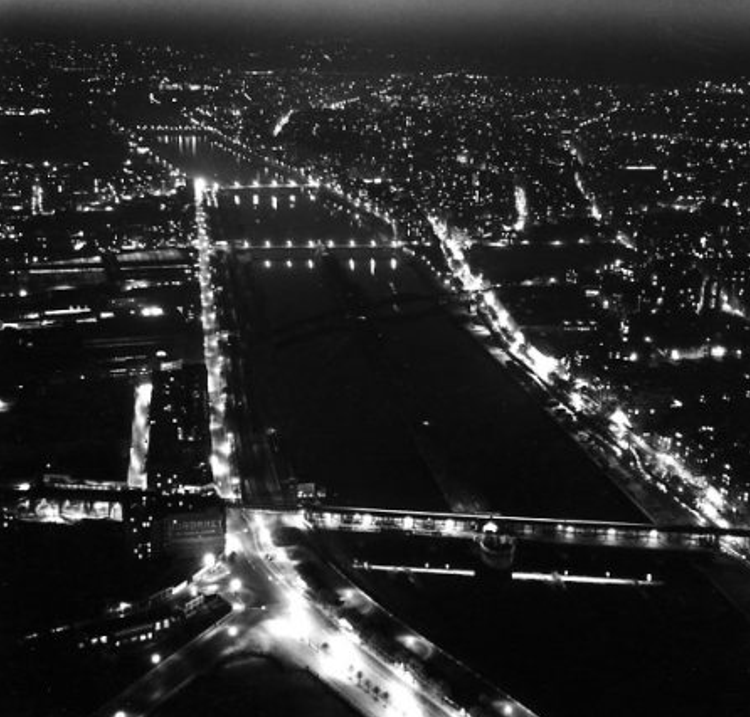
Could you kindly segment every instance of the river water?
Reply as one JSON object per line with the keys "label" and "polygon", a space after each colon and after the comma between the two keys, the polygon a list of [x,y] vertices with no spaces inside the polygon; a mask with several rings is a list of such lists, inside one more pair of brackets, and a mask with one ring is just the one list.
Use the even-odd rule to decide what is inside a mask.
{"label": "river water", "polygon": [[[320,195],[283,187],[284,177],[259,163],[244,163],[203,139],[163,140],[159,150],[194,176],[249,186],[220,193],[217,226],[236,268],[237,300],[243,302],[241,331],[252,348],[248,361],[267,423],[275,427],[296,478],[325,488],[331,502],[353,505],[437,509],[487,509],[518,515],[642,521],[643,515],[596,468],[469,333],[463,310],[446,297],[420,262],[390,248],[383,235],[356,216],[335,208]],[[363,561],[410,564],[450,562],[479,571],[477,578],[409,577],[367,573],[356,578],[408,622],[541,714],[562,717],[681,715],[688,717],[749,714],[750,631],[744,621],[703,577],[696,561],[673,555],[520,545],[514,570],[653,579],[651,586],[562,585],[514,580],[484,568],[473,545],[448,545],[405,538],[337,536],[328,547]],[[325,254],[316,247],[319,242],[333,244]]]}

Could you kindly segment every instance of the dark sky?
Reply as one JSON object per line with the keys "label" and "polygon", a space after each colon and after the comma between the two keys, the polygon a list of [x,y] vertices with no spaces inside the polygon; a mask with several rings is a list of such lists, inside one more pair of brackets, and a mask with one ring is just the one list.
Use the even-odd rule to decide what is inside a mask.
{"label": "dark sky", "polygon": [[732,71],[743,75],[750,31],[750,0],[0,0],[0,33],[141,35],[169,39],[185,37],[227,41],[246,38],[333,37],[345,35],[369,41],[402,43],[429,43],[450,53],[452,47],[472,47],[495,56],[542,67],[546,64],[617,68],[646,67],[658,73],[669,67],[688,68],[688,72]]}
{"label": "dark sky", "polygon": [[21,11],[28,16],[84,19],[107,18],[127,22],[137,19],[167,22],[223,21],[232,22],[260,20],[297,24],[360,26],[396,26],[405,24],[413,28],[425,26],[447,29],[456,25],[478,26],[487,24],[529,22],[547,25],[561,22],[567,25],[595,25],[620,23],[644,26],[652,24],[701,25],[706,24],[731,26],[739,22],[747,24],[750,14],[750,4],[745,0],[349,0],[0,0],[0,10],[14,14]]}

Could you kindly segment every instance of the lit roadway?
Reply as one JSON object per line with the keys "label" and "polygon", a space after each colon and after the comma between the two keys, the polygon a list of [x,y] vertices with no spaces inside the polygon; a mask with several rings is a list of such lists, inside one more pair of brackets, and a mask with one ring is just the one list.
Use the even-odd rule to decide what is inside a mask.
{"label": "lit roadway", "polygon": [[[273,614],[273,606],[266,605],[270,593],[262,590],[266,586],[257,579],[259,574],[253,561],[238,560],[230,573],[219,563],[196,574],[187,588],[193,593],[219,594],[232,605],[232,611],[176,652],[162,658],[156,651],[152,655],[152,669],[114,698],[93,713],[91,717],[133,717],[151,714],[163,703],[198,676],[209,671],[223,660],[246,651],[259,652],[262,648],[258,625]],[[261,589],[251,589],[248,586],[252,580]],[[174,589],[180,591],[185,589],[184,584]]]}
{"label": "lit roadway", "polygon": [[[463,715],[463,711],[432,692],[413,674],[374,651],[361,641],[350,625],[310,598],[292,560],[288,558],[285,549],[274,546],[269,528],[269,521],[277,518],[247,511],[229,511],[228,528],[231,532],[230,546],[241,553],[246,563],[257,577],[265,582],[275,606],[274,610],[262,627],[269,639],[270,652],[283,661],[308,669],[363,714],[414,717],[421,715]],[[532,713],[504,695],[500,699],[502,706],[500,714],[531,717]],[[367,679],[372,691],[363,689]]]}
{"label": "lit roadway", "polygon": [[152,391],[152,384],[147,381],[136,386],[135,401],[131,432],[130,461],[128,471],[127,483],[129,488],[146,489],[146,472],[145,465],[149,442],[150,431],[149,414]]}
{"label": "lit roadway", "polygon": [[215,200],[215,195],[208,190],[203,180],[196,180],[194,185],[195,195],[195,213],[196,231],[193,243],[198,252],[198,276],[201,300],[201,319],[204,342],[204,358],[207,374],[207,387],[210,410],[210,431],[212,447],[210,460],[212,471],[219,493],[226,499],[238,498],[239,493],[239,479],[233,474],[231,458],[235,437],[227,429],[225,420],[227,392],[225,357],[222,352],[221,338],[217,320],[215,295],[211,262],[212,250],[208,234],[208,220],[203,202]]}
{"label": "lit roadway", "polygon": [[[163,661],[155,657],[155,667],[126,690],[94,713],[95,717],[136,717],[152,713],[166,700],[198,675],[207,671],[224,659],[248,650],[275,657],[286,664],[309,670],[364,715],[416,717],[427,715],[456,717],[467,712],[434,692],[403,666],[393,663],[363,643],[350,625],[310,598],[305,585],[285,550],[274,545],[269,525],[279,517],[229,508],[227,524],[228,536],[227,551],[235,555],[229,576],[224,570],[204,570],[195,580],[196,587],[206,593],[217,592],[232,604],[232,613]],[[498,691],[497,698],[498,714],[533,717],[533,713]]]}
{"label": "lit roadway", "polygon": [[[631,424],[627,409],[620,407],[608,414],[598,400],[591,396],[593,384],[581,377],[570,376],[558,360],[539,351],[526,338],[506,307],[501,304],[492,288],[481,274],[473,272],[465,250],[473,243],[466,233],[449,227],[439,217],[431,216],[429,220],[439,241],[453,281],[464,291],[478,295],[480,312],[495,336],[501,339],[505,355],[499,359],[504,363],[512,359],[525,373],[528,379],[547,396],[559,402],[556,408],[564,410],[579,430],[570,432],[590,454],[601,455],[618,463],[619,471],[608,473],[629,492],[632,486],[646,483],[668,498],[657,507],[677,523],[694,522],[699,525],[729,528],[741,518],[726,491],[713,485],[710,478],[694,474],[677,455],[656,449]],[[750,564],[750,549],[742,538],[727,536],[719,542],[723,551]],[[651,510],[653,506],[643,506],[643,510]],[[561,381],[567,388],[558,388]]]}
{"label": "lit roadway", "polygon": [[[248,633],[253,626],[246,615],[238,616],[231,614],[196,638],[186,646],[162,661],[146,674],[114,699],[92,714],[96,717],[133,717],[152,713],[157,707],[200,674],[208,670],[220,660],[242,648],[242,642],[238,639],[241,632]],[[258,613],[252,615],[257,622]]]}

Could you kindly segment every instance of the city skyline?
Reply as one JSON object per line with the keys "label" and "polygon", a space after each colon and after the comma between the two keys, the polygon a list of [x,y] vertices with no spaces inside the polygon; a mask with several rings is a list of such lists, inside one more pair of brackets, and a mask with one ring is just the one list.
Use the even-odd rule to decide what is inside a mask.
{"label": "city skyline", "polygon": [[[378,17],[346,2],[321,3],[304,15],[285,3],[289,21],[229,2],[212,16],[167,2],[148,24],[138,2],[102,17],[86,6],[37,4],[0,42],[0,460],[0,713],[23,717],[118,717],[268,714],[313,717],[740,717],[750,702],[750,425],[750,80],[697,5],[678,33],[676,4],[638,3],[631,14],[571,28],[571,8],[597,10],[593,2],[564,2],[565,24],[540,1],[524,19],[497,28],[520,4],[511,0],[501,10],[479,2],[460,19],[455,5],[422,2],[404,16],[395,2],[377,7]],[[638,38],[639,22],[656,26],[650,38]]]}
{"label": "city skyline", "polygon": [[297,1],[231,0],[215,3],[181,0],[106,2],[39,0],[24,2],[4,0],[0,8],[6,32],[21,37],[48,37],[164,39],[221,45],[246,42],[268,47],[290,41],[347,39],[405,50],[433,53],[443,59],[458,56],[464,61],[473,59],[488,71],[578,74],[619,79],[682,76],[698,73],[741,74],[738,64],[747,59],[745,36],[750,26],[750,10],[743,2],[692,0],[642,0],[626,3],[603,3],[592,0],[508,0],[499,3],[487,0],[459,3],[448,0],[387,1],[367,4],[341,0]]}

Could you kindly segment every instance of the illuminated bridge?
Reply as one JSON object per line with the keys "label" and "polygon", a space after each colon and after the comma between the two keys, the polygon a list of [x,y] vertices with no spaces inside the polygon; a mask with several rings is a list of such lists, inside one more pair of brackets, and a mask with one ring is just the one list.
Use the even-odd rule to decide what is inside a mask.
{"label": "illuminated bridge", "polygon": [[210,133],[206,129],[196,124],[168,124],[139,124],[135,126],[136,131],[145,134],[177,135],[203,136]]}
{"label": "illuminated bridge", "polygon": [[563,520],[544,518],[507,516],[488,513],[471,514],[321,506],[303,508],[304,516],[308,523],[319,530],[374,533],[401,532],[414,535],[450,538],[478,539],[490,533],[511,536],[522,542],[545,542],[605,547],[687,551],[717,551],[727,546],[724,542],[748,544],[750,529],[691,526],[658,526],[642,523],[584,520]]}
{"label": "illuminated bridge", "polygon": [[[351,252],[366,252],[370,254],[379,254],[384,253],[393,254],[394,250],[402,246],[397,241],[386,244],[373,241],[359,242],[354,240],[342,241],[327,240],[325,243],[309,240],[305,243],[292,243],[289,239],[283,244],[275,244],[268,240],[257,240],[252,242],[248,239],[234,239],[233,243],[243,248],[259,251],[282,252],[284,257],[289,253],[319,254],[323,251],[336,250]],[[394,264],[392,268],[396,269],[398,258],[394,255]]]}
{"label": "illuminated bridge", "polygon": [[311,179],[297,181],[293,180],[284,181],[274,180],[254,181],[249,184],[225,184],[221,186],[221,191],[229,193],[238,191],[257,190],[283,190],[316,189],[320,187],[320,183]]}

